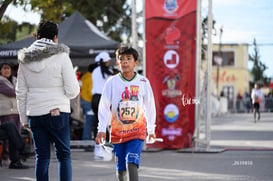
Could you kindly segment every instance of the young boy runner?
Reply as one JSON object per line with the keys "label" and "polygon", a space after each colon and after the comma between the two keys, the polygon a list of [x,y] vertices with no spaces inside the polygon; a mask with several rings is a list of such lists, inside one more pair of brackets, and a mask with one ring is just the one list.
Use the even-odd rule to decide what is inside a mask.
{"label": "young boy runner", "polygon": [[128,171],[130,181],[138,181],[138,169],[140,162],[140,158],[145,138],[146,125],[147,125],[148,139],[155,139],[155,126],[156,112],[154,98],[151,86],[148,79],[134,71],[134,69],[138,64],[138,53],[134,48],[122,46],[118,50],[118,58],[117,62],[120,67],[121,71],[120,73],[110,78],[105,84],[99,106],[99,110],[98,117],[99,115],[98,133],[96,140],[97,143],[102,144],[106,137],[106,128],[109,121],[111,118],[111,142],[113,145],[114,154],[116,158],[116,165],[117,177],[119,181],[127,180],[126,176]]}

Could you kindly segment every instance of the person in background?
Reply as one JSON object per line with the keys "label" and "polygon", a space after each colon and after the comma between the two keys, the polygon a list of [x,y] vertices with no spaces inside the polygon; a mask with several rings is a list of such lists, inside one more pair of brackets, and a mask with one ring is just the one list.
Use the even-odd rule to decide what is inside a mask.
{"label": "person in background", "polygon": [[[259,120],[260,120],[260,105],[262,98],[263,100],[263,95],[260,89],[258,84],[256,83],[255,82],[254,89],[252,89],[251,96],[253,106],[254,118],[255,124],[257,119]],[[256,119],[256,114],[258,114],[258,118]]]}
{"label": "person in background", "polygon": [[93,126],[95,130],[94,131],[94,136],[95,138],[97,134],[98,116],[98,108],[102,92],[105,83],[109,77],[113,75],[113,72],[109,69],[110,63],[111,58],[108,52],[102,51],[95,57],[95,61],[99,66],[95,68],[93,72],[92,73],[93,86],[92,89],[92,101],[91,106],[95,116],[94,119],[94,124]]}
{"label": "person in background", "polygon": [[92,95],[92,87],[93,83],[92,78],[92,73],[95,68],[96,68],[97,64],[91,64],[88,66],[88,70],[81,78],[81,99],[80,101],[83,112],[84,118],[84,125],[82,135],[82,139],[85,140],[89,140],[94,139],[92,135],[94,135],[94,133],[91,133],[95,130],[92,127],[94,119],[94,114],[91,107]]}
{"label": "person in background", "polygon": [[10,122],[7,122],[3,124],[0,124],[0,140],[8,140],[9,142],[9,158],[11,162],[10,161],[9,168],[12,169],[25,169],[30,168],[27,166],[22,164],[20,160],[20,155],[18,155],[24,151],[24,148],[25,144],[22,139],[14,123]]}
{"label": "person in background", "polygon": [[244,104],[245,110],[245,112],[249,113],[250,112],[251,104],[251,99],[249,94],[246,90],[245,93],[243,95],[242,99]]}
{"label": "person in background", "polygon": [[96,139],[96,144],[103,144],[106,137],[106,130],[108,126],[109,120],[111,120],[111,132],[110,140],[113,145],[113,149],[116,160],[116,172],[118,180],[122,181],[127,180],[127,173],[129,173],[129,181],[138,181],[138,171],[142,149],[145,139],[146,125],[147,127],[147,140],[152,140],[156,138],[155,131],[156,108],[152,89],[149,80],[145,77],[135,72],[135,68],[138,64],[138,53],[133,47],[121,46],[118,51],[118,64],[122,72],[110,78],[107,81],[104,87],[99,105],[99,118],[98,133]]}
{"label": "person in background", "polygon": [[[15,76],[12,75],[12,68],[10,64],[6,63],[2,63],[0,66],[0,119],[0,123],[11,122],[15,124],[18,131],[20,134],[21,128],[20,130],[21,126],[17,106],[15,88],[17,80]],[[8,141],[3,141],[3,160],[7,160],[9,157]]]}
{"label": "person in background", "polygon": [[236,108],[238,113],[241,112],[241,107],[242,97],[240,93],[238,93],[236,99]]}
{"label": "person in background", "polygon": [[50,162],[51,143],[53,143],[59,167],[59,181],[72,181],[72,170],[70,144],[70,138],[69,115],[71,111],[70,100],[76,97],[80,91],[80,87],[74,71],[72,63],[69,54],[69,48],[63,44],[58,44],[58,25],[51,21],[41,21],[38,26],[36,40],[30,47],[19,50],[18,55],[19,65],[16,89],[17,100],[20,118],[25,127],[30,127],[33,136],[35,155],[36,153],[35,173],[37,181],[49,181],[48,171]]}

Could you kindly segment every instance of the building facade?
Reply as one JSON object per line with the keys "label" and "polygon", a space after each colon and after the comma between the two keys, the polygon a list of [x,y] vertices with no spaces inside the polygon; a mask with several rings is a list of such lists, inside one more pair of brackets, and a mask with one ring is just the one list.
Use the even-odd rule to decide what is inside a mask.
{"label": "building facade", "polygon": [[217,96],[225,96],[228,100],[228,111],[236,111],[236,100],[241,98],[245,92],[249,92],[249,88],[250,74],[248,68],[248,44],[213,44],[212,61],[212,78],[214,83],[216,87],[216,92],[215,90]]}

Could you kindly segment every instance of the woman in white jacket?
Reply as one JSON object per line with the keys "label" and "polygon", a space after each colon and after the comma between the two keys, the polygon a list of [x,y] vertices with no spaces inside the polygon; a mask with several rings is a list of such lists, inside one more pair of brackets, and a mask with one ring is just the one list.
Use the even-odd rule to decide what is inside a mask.
{"label": "woman in white jacket", "polygon": [[72,171],[70,151],[70,132],[69,125],[70,99],[74,98],[79,94],[80,88],[73,69],[72,63],[69,57],[69,48],[62,44],[57,44],[58,25],[50,21],[45,21],[40,23],[37,32],[37,40],[28,48],[20,50],[18,54],[19,65],[16,92],[19,112],[21,120],[25,126],[29,126],[32,132],[34,141],[34,145],[36,156],[35,174],[38,181],[48,180],[48,169],[50,161],[50,143],[54,144],[59,165],[59,174],[60,180],[67,181],[72,180]]}

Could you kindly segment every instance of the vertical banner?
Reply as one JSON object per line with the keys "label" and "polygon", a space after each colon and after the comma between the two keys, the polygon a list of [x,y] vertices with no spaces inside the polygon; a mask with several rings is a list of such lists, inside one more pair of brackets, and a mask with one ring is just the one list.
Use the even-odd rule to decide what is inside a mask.
{"label": "vertical banner", "polygon": [[163,138],[165,142],[156,142],[155,144],[147,145],[147,148],[175,149],[192,147],[192,138],[194,130],[194,110],[195,104],[198,100],[195,99],[195,64],[196,44],[195,40],[196,36],[196,16],[197,4],[196,0],[145,0],[145,25],[146,47],[146,75],[151,83],[155,97],[157,113],[157,124],[156,131],[157,137]]}

